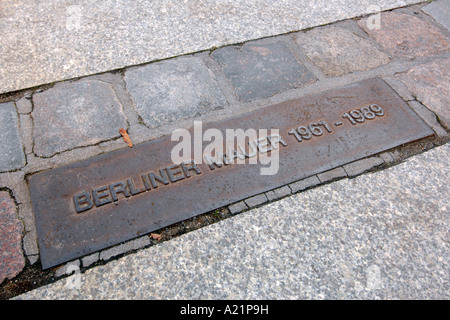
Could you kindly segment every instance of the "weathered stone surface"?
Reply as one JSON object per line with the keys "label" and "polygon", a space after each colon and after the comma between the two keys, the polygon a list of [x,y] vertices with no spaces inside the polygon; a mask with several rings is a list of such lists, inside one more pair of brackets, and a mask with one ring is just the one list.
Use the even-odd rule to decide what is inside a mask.
{"label": "weathered stone surface", "polygon": [[222,109],[226,106],[227,102],[212,73],[198,57],[181,57],[179,58],[150,64],[146,66],[130,69],[125,74],[125,80],[134,105],[146,125],[153,128],[172,123],[187,118],[206,114],[214,110]]}
{"label": "weathered stone surface", "polygon": [[18,219],[17,210],[14,202],[7,191],[0,191],[0,226],[1,224],[0,233],[0,283],[2,283],[6,278],[11,279],[17,275],[25,266],[25,261],[22,250],[22,236],[23,226],[22,222]]}
{"label": "weathered stone surface", "polygon": [[150,241],[148,236],[145,236],[129,241],[125,243],[100,252],[100,259],[103,260],[108,260],[118,255],[122,254],[131,250],[134,250],[139,249],[146,246],[150,244]]}
{"label": "weathered stone surface", "polygon": [[81,259],[82,261],[82,265],[83,267],[87,267],[91,265],[99,260],[99,252],[97,252],[90,255],[86,256]]}
{"label": "weathered stone surface", "polygon": [[232,214],[238,213],[248,209],[248,207],[245,203],[244,201],[239,201],[241,202],[238,202],[229,206],[229,209]]}
{"label": "weathered stone surface", "polygon": [[279,199],[291,194],[292,192],[289,186],[285,186],[278,188],[265,193],[266,196],[269,201],[271,201]]}
{"label": "weathered stone surface", "polygon": [[450,128],[450,98],[449,94],[450,82],[450,76],[449,72],[450,68],[450,59],[444,59],[414,67],[406,73],[400,74],[397,77],[404,82],[408,88],[417,98],[420,101],[437,115],[442,123],[448,128]]}
{"label": "weathered stone surface", "polygon": [[372,157],[368,158],[362,159],[346,165],[344,165],[344,169],[350,178],[351,177],[358,175],[384,163],[384,160],[380,157]]}
{"label": "weathered stone surface", "polygon": [[450,0],[440,0],[436,1],[436,0],[431,3],[423,7],[422,10],[431,16],[438,22],[442,25],[449,30],[450,30]]}
{"label": "weathered stone surface", "polygon": [[409,14],[396,12],[386,12],[381,14],[381,26],[379,29],[375,28],[371,29],[367,28],[367,18],[359,21],[359,25],[385,49],[390,55],[401,58],[412,59],[416,57],[424,56],[450,49],[449,39],[438,29],[429,22]]}
{"label": "weathered stone surface", "polygon": [[57,269],[55,273],[55,277],[59,277],[72,274],[75,271],[79,271],[80,265],[80,261],[81,260],[77,259],[67,263],[61,267]]}
{"label": "weathered stone surface", "polygon": [[10,102],[11,103],[4,103],[0,104],[0,172],[5,171],[9,171],[18,169],[25,165],[26,162],[22,144],[19,131],[19,121],[14,103]]}
{"label": "weathered stone surface", "polygon": [[32,112],[32,107],[31,98],[27,97],[22,97],[22,98],[15,102],[18,112],[22,114],[28,114]]}
{"label": "weathered stone surface", "polygon": [[338,167],[338,168],[333,169],[319,174],[317,175],[320,181],[323,182],[328,182],[333,180],[342,178],[347,176],[346,172],[345,171],[342,167]]}
{"label": "weathered stone surface", "polygon": [[306,189],[314,186],[320,184],[320,181],[316,175],[309,177],[291,184],[289,186],[291,189],[293,193],[294,193],[305,190]]}
{"label": "weathered stone surface", "polygon": [[273,191],[278,198],[281,198],[291,194],[291,189],[287,186],[282,186],[284,187],[278,188],[274,190]]}
{"label": "weathered stone surface", "polygon": [[261,98],[266,98],[283,91],[294,88],[300,87],[305,84],[313,82],[315,78],[312,73],[297,61],[293,53],[287,45],[280,41],[269,43],[248,43],[242,46],[232,46],[219,49],[213,52],[212,56],[220,65],[225,75],[229,80],[233,86],[240,100],[245,101],[249,101]]}
{"label": "weathered stone surface", "polygon": [[34,151],[38,156],[49,157],[57,153],[78,147],[91,145],[120,136],[119,128],[127,128],[127,122],[120,103],[117,98],[111,85],[97,80],[84,80],[77,82],[66,82],[33,96],[34,108],[32,114],[34,121],[34,134],[35,142]]}
{"label": "weathered stone surface", "polygon": [[251,208],[262,204],[268,201],[268,200],[265,194],[260,194],[244,200],[245,203]]}
{"label": "weathered stone surface", "polygon": [[357,71],[369,70],[389,62],[389,57],[378,49],[366,39],[360,37],[346,28],[336,27],[324,27],[314,29],[305,33],[300,32],[297,37],[297,43],[310,60],[321,69],[324,74],[328,76],[338,76]]}
{"label": "weathered stone surface", "polygon": [[441,125],[436,114],[426,107],[421,103],[418,101],[409,101],[408,103],[411,108],[433,129],[438,136],[443,137],[447,137],[449,134],[445,128],[445,126]]}
{"label": "weathered stone surface", "polygon": [[278,198],[273,190],[271,191],[269,191],[265,193],[266,196],[269,201],[272,201],[277,199]]}

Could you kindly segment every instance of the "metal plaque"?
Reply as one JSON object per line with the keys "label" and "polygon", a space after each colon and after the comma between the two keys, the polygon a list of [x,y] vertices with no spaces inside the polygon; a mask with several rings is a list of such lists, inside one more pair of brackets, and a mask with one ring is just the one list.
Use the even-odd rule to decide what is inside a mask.
{"label": "metal plaque", "polygon": [[[356,160],[375,154],[402,144],[435,134],[383,80],[374,78],[322,93],[282,103],[226,120],[194,127],[187,132],[193,137],[191,158],[176,162],[172,161],[175,149],[178,153],[181,141],[168,136],[58,168],[35,174],[28,177],[37,230],[42,265],[44,269],[91,253],[192,217]],[[219,140],[218,133],[226,140],[221,150],[208,153],[214,140]],[[233,143],[225,138],[234,134]],[[195,156],[200,148],[200,158]]]}

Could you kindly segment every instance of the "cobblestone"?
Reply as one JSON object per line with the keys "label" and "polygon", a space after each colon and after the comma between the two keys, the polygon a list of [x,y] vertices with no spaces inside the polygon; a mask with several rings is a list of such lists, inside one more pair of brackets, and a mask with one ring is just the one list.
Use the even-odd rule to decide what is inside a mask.
{"label": "cobblestone", "polygon": [[450,98],[449,94],[450,82],[450,76],[449,72],[450,68],[450,59],[444,59],[415,67],[405,73],[398,75],[398,78],[405,83],[408,88],[413,94],[420,101],[437,115],[442,123],[448,128],[450,128]]}
{"label": "cobblestone", "polygon": [[431,3],[425,6],[424,6],[422,10],[431,16],[448,30],[450,31],[450,0],[440,0],[436,1],[436,0]]}
{"label": "cobblestone", "polygon": [[342,178],[347,176],[346,172],[345,171],[342,167],[338,167],[338,168],[333,169],[319,174],[317,175],[319,179],[322,183],[329,182],[336,179]]}
{"label": "cobblestone", "polygon": [[306,189],[314,186],[320,184],[320,181],[316,175],[309,177],[294,183],[290,184],[289,186],[291,189],[293,193],[294,193],[305,190]]}
{"label": "cobblestone", "polygon": [[380,157],[369,157],[371,158],[367,158],[356,161],[346,165],[344,165],[344,169],[347,174],[349,177],[353,177],[371,169],[384,163],[384,160]]}
{"label": "cobblestone", "polygon": [[26,162],[20,135],[19,130],[19,122],[16,109],[13,102],[0,104],[0,151],[0,172],[5,171],[10,171],[18,169],[24,166]]}
{"label": "cobblestone", "polygon": [[100,252],[100,259],[103,260],[108,260],[116,256],[124,253],[129,251],[141,248],[150,244],[150,241],[148,236],[145,236],[129,241],[125,243]]}
{"label": "cobblestone", "polygon": [[211,56],[218,62],[226,76],[233,86],[240,100],[246,102],[258,99],[271,97],[277,93],[290,89],[300,87],[306,84],[314,82],[315,78],[311,72],[298,62],[290,48],[284,43],[280,41],[275,41],[268,43],[251,42],[240,46],[231,46],[222,48],[214,51]]}
{"label": "cobblestone", "polygon": [[367,26],[367,18],[359,21],[359,25],[372,37],[392,56],[400,58],[413,59],[417,57],[424,56],[444,51],[450,49],[449,39],[437,28],[427,21],[415,16],[409,14],[397,12],[386,12],[381,14],[381,24],[380,28],[369,29]]}
{"label": "cobblestone", "polygon": [[0,226],[1,224],[0,233],[0,285],[6,278],[10,279],[14,278],[25,266],[25,261],[22,250],[22,236],[23,226],[22,222],[18,219],[17,210],[13,199],[12,199],[7,191],[0,191]]}
{"label": "cobblestone", "polygon": [[34,122],[34,151],[38,156],[50,157],[57,153],[79,147],[92,145],[110,139],[120,137],[119,129],[127,127],[127,122],[121,106],[110,84],[95,80],[83,80],[75,82],[68,82],[56,85],[50,89],[33,95],[34,108],[32,115]]}
{"label": "cobblestone", "polygon": [[238,213],[248,209],[248,207],[245,203],[244,201],[239,201],[241,202],[238,202],[229,206],[229,209],[232,214]]}
{"label": "cobblestone", "polygon": [[195,57],[182,57],[128,70],[125,74],[125,80],[133,102],[134,106],[146,125],[150,128],[176,123],[184,119],[207,114],[213,111],[225,108],[227,102],[212,73],[200,59]]}
{"label": "cobblestone", "polygon": [[259,194],[261,195],[257,195],[244,200],[244,201],[248,206],[250,208],[255,207],[264,203],[268,202],[268,200],[265,194]]}
{"label": "cobblestone", "polygon": [[82,266],[84,267],[88,267],[99,260],[99,253],[97,252],[86,256],[81,259],[82,261]]}
{"label": "cobblestone", "polygon": [[384,53],[379,50],[367,40],[362,38],[351,31],[345,28],[331,26],[331,27],[316,28],[305,33],[300,32],[297,38],[297,43],[309,59],[320,68],[325,75],[330,76],[340,76],[351,72],[368,70],[389,63],[389,57]]}
{"label": "cobblestone", "polygon": [[28,114],[32,112],[32,107],[31,98],[29,97],[24,97],[16,101],[16,106],[19,113],[24,114]]}

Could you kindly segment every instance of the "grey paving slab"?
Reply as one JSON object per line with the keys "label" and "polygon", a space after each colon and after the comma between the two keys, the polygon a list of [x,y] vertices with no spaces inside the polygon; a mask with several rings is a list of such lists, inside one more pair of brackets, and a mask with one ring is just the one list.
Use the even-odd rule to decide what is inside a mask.
{"label": "grey paving slab", "polygon": [[247,43],[242,46],[231,46],[222,48],[215,51],[211,55],[220,65],[225,75],[229,80],[233,86],[240,100],[245,101],[250,101],[261,98],[266,98],[289,89],[301,87],[301,86],[315,81],[314,75],[299,62],[296,59],[290,48],[284,43],[280,41],[276,41],[271,43]]}
{"label": "grey paving slab", "polygon": [[195,116],[203,115],[215,110],[222,109],[228,104],[212,73],[200,59],[195,57],[180,57],[171,60],[167,60],[141,67],[133,68],[126,72],[124,78],[134,106],[146,125],[151,128],[158,127]]}
{"label": "grey paving slab", "polygon": [[93,80],[84,80],[76,82],[70,82],[58,84],[54,87],[45,91],[33,95],[34,108],[32,115],[34,122],[34,152],[39,156],[50,157],[56,153],[82,146],[87,146],[120,136],[119,129],[128,127],[122,107],[111,85],[101,81]]}
{"label": "grey paving slab", "polygon": [[448,287],[450,260],[448,239],[449,219],[449,172],[450,146],[446,145],[411,158],[400,164],[385,170],[339,181],[312,189],[263,206],[143,250],[101,266],[90,269],[81,275],[79,289],[72,289],[64,279],[17,297],[17,299],[449,299]]}
{"label": "grey paving slab", "polygon": [[417,2],[421,0],[387,0],[377,1],[375,8],[373,0],[322,0],[318,1],[298,0],[232,0],[195,1],[145,0],[129,1],[125,0],[57,1],[4,0],[0,2],[0,28],[3,32],[0,38],[0,93],[7,92],[124,67],[235,43],[289,32],[366,14],[378,10],[385,10]]}
{"label": "grey paving slab", "polygon": [[0,136],[0,172],[5,171],[9,171],[18,169],[25,165],[25,158],[19,130],[19,122],[17,112],[13,102],[0,104],[0,129],[1,127]]}
{"label": "grey paving slab", "polygon": [[422,10],[431,16],[448,30],[450,30],[450,0],[436,0],[431,3],[425,6],[424,6]]}

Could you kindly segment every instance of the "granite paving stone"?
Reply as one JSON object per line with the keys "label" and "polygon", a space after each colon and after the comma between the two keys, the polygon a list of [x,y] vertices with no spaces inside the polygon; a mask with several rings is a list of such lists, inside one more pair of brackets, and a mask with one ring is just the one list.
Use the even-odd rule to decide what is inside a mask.
{"label": "granite paving stone", "polygon": [[107,260],[124,253],[129,251],[141,248],[150,244],[150,240],[148,236],[145,236],[138,238],[119,245],[105,250],[100,252],[100,259],[103,260]]}
{"label": "granite paving stone", "polygon": [[346,165],[344,165],[344,169],[348,176],[351,177],[358,175],[384,163],[384,160],[380,157],[371,157],[363,159],[351,163]]}
{"label": "granite paving stone", "polygon": [[265,193],[265,194],[268,200],[271,201],[278,199],[278,198],[274,191],[272,190]]}
{"label": "granite paving stone", "polygon": [[341,167],[337,167],[337,168],[321,173],[317,175],[318,178],[322,183],[331,181],[337,179],[342,178],[347,176],[347,174],[343,168]]}
{"label": "granite paving stone", "polygon": [[367,18],[359,20],[359,25],[372,37],[377,41],[386,52],[395,57],[412,59],[444,51],[450,49],[450,43],[448,37],[440,30],[429,22],[425,20],[410,14],[393,11],[394,12],[385,12],[380,14],[381,24],[380,28],[375,28],[369,29],[367,26]]}
{"label": "granite paving stone", "polygon": [[248,207],[243,200],[239,202],[235,203],[229,206],[229,209],[232,214],[238,213],[248,209]]}
{"label": "granite paving stone", "polygon": [[82,262],[82,266],[84,267],[88,267],[99,260],[99,252],[97,252],[90,255],[84,256],[86,257],[81,258]]}
{"label": "granite paving stone", "polygon": [[22,240],[23,224],[18,218],[16,206],[13,199],[12,199],[7,191],[0,191],[0,272],[0,284],[6,279],[4,278],[12,279],[24,268],[25,264],[22,248]]}
{"label": "granite paving stone", "polygon": [[181,57],[128,70],[125,74],[126,85],[132,99],[134,106],[146,125],[151,128],[159,127],[164,125],[176,123],[184,119],[207,114],[215,110],[226,108],[227,101],[216,81],[213,74],[199,58],[193,57]]}
{"label": "granite paving stone", "polygon": [[331,27],[315,28],[305,33],[299,31],[296,42],[309,59],[322,70],[323,73],[328,76],[338,76],[357,71],[362,71],[371,69],[386,64],[390,61],[388,56],[379,50],[369,41],[357,35],[353,32],[345,28],[337,27]]}
{"label": "granite paving stone", "polygon": [[0,172],[5,171],[10,171],[18,169],[25,165],[26,161],[19,131],[19,122],[17,112],[13,102],[0,104],[0,129],[1,127],[0,136]]}
{"label": "granite paving stone", "polygon": [[433,2],[423,7],[422,10],[431,16],[448,30],[450,31],[450,0],[434,0]]}
{"label": "granite paving stone", "polygon": [[79,290],[68,288],[65,281],[59,281],[17,297],[17,299],[274,299],[369,299],[419,299],[450,299],[448,289],[450,261],[450,250],[448,240],[449,218],[448,214],[450,189],[448,184],[450,151],[448,144],[415,156],[389,169],[359,176],[354,179],[344,179],[282,199],[156,245],[101,266],[90,269],[81,274],[81,286]]}
{"label": "granite paving stone", "polygon": [[273,191],[277,197],[277,198],[281,198],[291,194],[292,191],[291,190],[289,187],[290,186],[285,186],[278,188],[274,190]]}
{"label": "granite paving stone", "polygon": [[32,112],[32,108],[31,97],[22,97],[22,98],[15,102],[18,112],[22,114],[28,114]]}
{"label": "granite paving stone", "polygon": [[450,128],[450,99],[449,95],[450,81],[450,59],[442,59],[418,66],[411,69],[407,72],[396,75],[404,83],[417,99],[436,114],[441,122],[448,128]]}
{"label": "granite paving stone", "polygon": [[119,129],[127,127],[127,122],[121,105],[111,85],[101,81],[88,79],[75,82],[66,82],[58,84],[47,90],[33,95],[34,108],[32,115],[34,122],[34,151],[38,156],[50,157],[57,153],[79,147],[92,145],[107,140],[120,137]]}
{"label": "granite paving stone", "polygon": [[[445,128],[445,125],[442,125],[439,121],[439,119],[434,112],[433,112],[421,103],[418,101],[409,101],[408,103],[411,108],[433,129],[438,136],[443,137],[448,137],[449,134]],[[443,122],[442,119],[441,122]]]}
{"label": "granite paving stone", "polygon": [[309,177],[293,183],[289,185],[293,193],[299,192],[314,186],[320,184],[320,181],[316,175]]}
{"label": "granite paving stone", "polygon": [[254,196],[244,200],[244,201],[250,208],[253,207],[260,205],[268,201],[268,200],[265,194],[261,194]]}
{"label": "granite paving stone", "polygon": [[284,43],[279,41],[268,43],[259,43],[255,42],[247,43],[242,46],[231,46],[218,49],[213,52],[211,56],[219,63],[226,77],[232,84],[240,100],[246,102],[262,98],[267,98],[277,93],[301,86],[315,81],[314,75],[299,62],[289,47]]}

